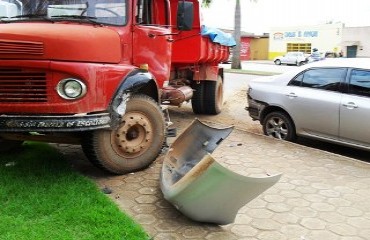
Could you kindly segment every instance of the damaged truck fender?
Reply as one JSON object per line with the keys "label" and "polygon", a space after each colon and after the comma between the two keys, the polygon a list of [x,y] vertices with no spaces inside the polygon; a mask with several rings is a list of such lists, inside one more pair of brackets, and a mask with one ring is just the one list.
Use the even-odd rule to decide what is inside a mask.
{"label": "damaged truck fender", "polygon": [[175,206],[178,210],[188,217],[196,221],[220,224],[228,224],[234,222],[236,216],[239,209],[258,196],[277,182],[281,176],[280,174],[258,178],[243,176],[232,171],[218,163],[211,155],[211,154],[232,131],[232,127],[223,129],[219,129],[208,126],[202,123],[198,120],[194,120],[192,124],[174,141],[165,157],[160,178],[161,182],[160,185],[165,199]]}
{"label": "damaged truck fender", "polygon": [[112,128],[116,128],[120,121],[121,116],[125,113],[127,101],[128,101],[131,95],[136,94],[143,94],[148,96],[152,98],[155,102],[159,102],[159,98],[158,87],[153,75],[148,72],[143,70],[138,69],[131,72],[128,76],[123,79],[121,84],[117,90],[110,104],[111,126]]}
{"label": "damaged truck fender", "polygon": [[82,143],[82,147],[84,152],[91,162],[97,167],[112,173],[122,174],[139,170],[145,168],[155,160],[159,153],[165,140],[165,128],[166,126],[163,113],[155,98],[158,97],[158,93],[150,85],[155,83],[152,79],[150,74],[146,72],[138,72],[138,74],[130,75],[122,85],[116,95],[112,103],[111,108],[112,120],[113,126],[109,129],[98,130],[87,133]]}

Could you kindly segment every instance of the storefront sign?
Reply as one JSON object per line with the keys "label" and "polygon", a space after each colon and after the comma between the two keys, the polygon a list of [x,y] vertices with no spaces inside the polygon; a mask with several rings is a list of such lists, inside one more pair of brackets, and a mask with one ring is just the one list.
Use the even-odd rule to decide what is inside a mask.
{"label": "storefront sign", "polygon": [[[291,31],[287,32],[284,32],[284,37],[287,38],[304,37],[309,38],[314,37],[318,37],[319,33],[318,31]],[[274,38],[275,40],[275,36],[274,34]]]}

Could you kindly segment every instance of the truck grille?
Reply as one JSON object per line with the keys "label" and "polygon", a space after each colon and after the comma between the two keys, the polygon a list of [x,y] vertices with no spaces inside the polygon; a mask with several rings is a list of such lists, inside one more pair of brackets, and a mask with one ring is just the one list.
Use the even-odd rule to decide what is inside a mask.
{"label": "truck grille", "polygon": [[24,103],[29,102],[47,102],[47,95],[46,72],[38,72],[19,69],[0,69],[0,103],[11,103],[20,102]]}
{"label": "truck grille", "polygon": [[37,42],[19,41],[15,41],[0,39],[0,54],[17,54],[36,55],[40,55],[44,54],[44,46],[42,42]]}

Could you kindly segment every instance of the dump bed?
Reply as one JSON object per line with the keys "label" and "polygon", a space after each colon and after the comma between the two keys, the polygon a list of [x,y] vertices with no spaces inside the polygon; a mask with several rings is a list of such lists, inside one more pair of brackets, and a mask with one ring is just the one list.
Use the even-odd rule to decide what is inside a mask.
{"label": "dump bed", "polygon": [[174,36],[173,49],[172,58],[172,62],[176,64],[187,63],[219,63],[227,60],[229,55],[229,47],[222,45],[218,43],[212,42],[210,36],[201,36],[201,30],[199,27],[193,29],[190,31],[184,31]]}

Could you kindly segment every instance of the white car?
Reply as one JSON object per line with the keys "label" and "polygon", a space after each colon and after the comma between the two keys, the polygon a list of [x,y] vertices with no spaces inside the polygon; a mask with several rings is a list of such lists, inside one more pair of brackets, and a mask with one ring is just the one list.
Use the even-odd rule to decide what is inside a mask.
{"label": "white car", "polygon": [[308,62],[308,58],[306,56],[303,52],[288,52],[288,53],[282,56],[277,56],[279,57],[274,58],[274,63],[277,65],[286,64],[295,65],[299,66],[307,63]]}
{"label": "white car", "polygon": [[285,74],[255,79],[249,84],[248,95],[248,111],[253,120],[259,120],[266,135],[285,140],[294,141],[297,136],[303,136],[370,150],[370,59],[357,59],[339,58],[335,59],[328,59],[305,65]]}

